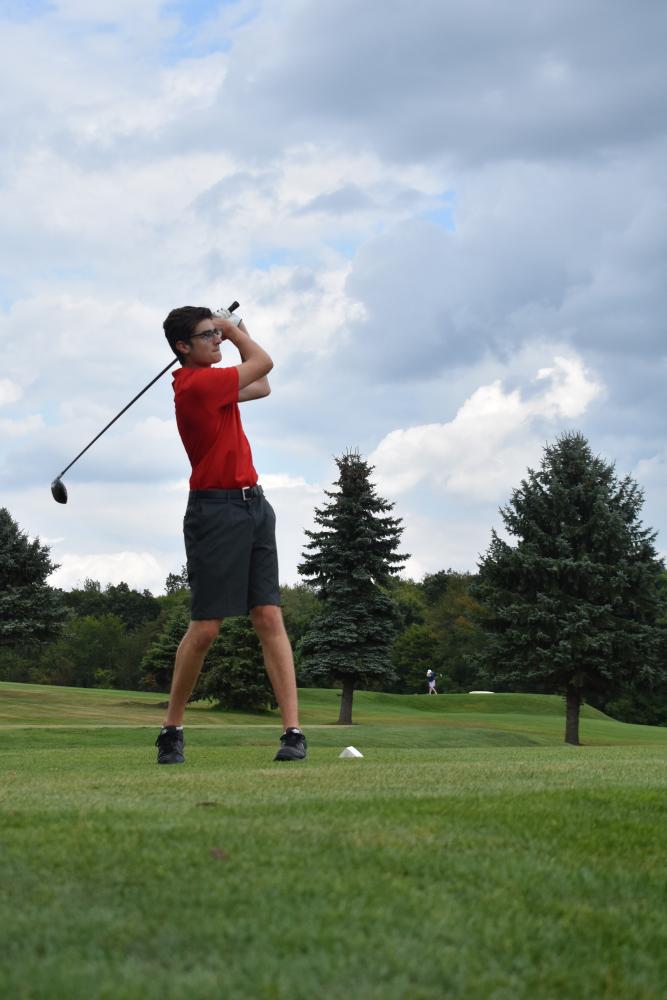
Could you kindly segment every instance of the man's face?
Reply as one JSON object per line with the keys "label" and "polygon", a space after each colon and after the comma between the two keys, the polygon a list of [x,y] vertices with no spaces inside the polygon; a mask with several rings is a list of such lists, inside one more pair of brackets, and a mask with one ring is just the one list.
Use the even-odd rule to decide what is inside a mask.
{"label": "man's face", "polygon": [[221,332],[216,328],[212,319],[203,319],[197,325],[189,341],[177,341],[178,350],[187,356],[184,362],[184,367],[208,367],[220,361],[221,357],[220,342],[222,338]]}

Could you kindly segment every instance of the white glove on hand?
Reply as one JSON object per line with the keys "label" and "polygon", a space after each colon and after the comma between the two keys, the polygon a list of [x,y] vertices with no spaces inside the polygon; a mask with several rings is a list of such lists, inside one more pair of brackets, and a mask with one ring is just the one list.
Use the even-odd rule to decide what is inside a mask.
{"label": "white glove on hand", "polygon": [[242,318],[235,313],[231,313],[228,309],[221,307],[213,312],[213,315],[217,317],[226,319],[233,323],[237,328],[242,323]]}

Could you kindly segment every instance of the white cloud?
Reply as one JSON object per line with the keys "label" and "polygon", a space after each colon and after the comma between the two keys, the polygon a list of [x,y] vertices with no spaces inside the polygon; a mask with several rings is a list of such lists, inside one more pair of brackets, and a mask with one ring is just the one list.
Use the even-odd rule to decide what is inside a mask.
{"label": "white cloud", "polygon": [[331,473],[331,456],[356,445],[386,465],[388,496],[401,489],[412,571],[473,564],[497,504],[539,456],[543,442],[573,420],[597,450],[646,476],[648,521],[664,525],[667,466],[662,458],[667,370],[664,345],[666,226],[663,12],[655,3],[601,18],[602,1],[517,3],[508,16],[489,0],[390,6],[385,17],[356,5],[352,35],[349,3],[253,0],[194,9],[152,0],[57,0],[0,20],[0,120],[6,147],[0,166],[0,339],[4,347],[0,399],[3,416],[2,500],[27,531],[54,539],[54,558],[137,556],[148,586],[157,573],[141,554],[152,552],[164,577],[183,563],[180,523],[185,502],[187,461],[176,432],[168,374],[68,474],[69,506],[60,509],[51,499],[47,483],[170,358],[160,325],[169,307],[189,302],[217,305],[237,297],[250,329],[276,360],[270,399],[241,408],[258,470],[277,511],[282,578],[294,581],[306,527]]}
{"label": "white cloud", "polygon": [[480,517],[478,512],[469,515],[465,510],[452,511],[449,517],[429,515],[420,510],[420,505],[408,499],[397,504],[394,515],[401,517],[404,528],[400,551],[411,553],[400,575],[420,581],[426,573],[433,573],[449,568],[459,571],[474,571],[479,557],[488,547],[490,539],[490,529],[494,512],[490,510]]}
{"label": "white cloud", "polygon": [[152,553],[124,551],[115,553],[75,554],[66,552],[57,558],[61,566],[48,578],[51,585],[67,590],[81,586],[86,579],[98,580],[104,587],[108,584],[116,585],[123,581],[133,588],[142,590],[146,588],[155,593],[162,592],[167,572]]}
{"label": "white cloud", "polygon": [[37,414],[21,419],[0,419],[0,437],[5,439],[22,438],[36,433],[42,430],[45,425],[41,414]]}
{"label": "white cloud", "polygon": [[457,0],[385,5],[380,16],[375,6],[321,0],[315,5],[296,0],[265,0],[260,18],[238,36],[227,99],[220,112],[239,129],[252,109],[255,128],[242,136],[249,149],[266,151],[305,133],[321,140],[333,135],[348,146],[372,146],[399,162],[451,156],[462,162],[508,158],[557,160],[586,155],[650,137],[662,128],[664,10],[659,4],[641,3],[631,12],[594,0],[584,5],[567,0],[547,0],[538,6],[526,0],[503,6],[492,0]]}
{"label": "white cloud", "polygon": [[22,389],[18,384],[7,378],[2,378],[0,381],[0,406],[9,405],[19,400],[22,395]]}
{"label": "white cloud", "polygon": [[593,400],[600,396],[603,388],[585,368],[579,358],[556,356],[552,367],[546,367],[539,370],[536,376],[537,380],[551,380],[551,386],[537,402],[533,402],[532,409],[551,419],[581,417]]}
{"label": "white cloud", "polygon": [[276,536],[278,551],[281,583],[294,584],[299,580],[296,568],[301,560],[305,541],[304,530],[314,528],[313,516],[314,508],[320,505],[325,498],[321,486],[307,482],[305,478],[287,473],[259,474],[266,495],[276,514]]}
{"label": "white cloud", "polygon": [[310,484],[301,476],[294,476],[287,473],[279,473],[277,474],[266,474],[262,476],[261,481],[263,487],[268,491],[274,492],[283,491],[293,491],[315,495],[321,495],[321,486],[314,484]]}
{"label": "white cloud", "polygon": [[499,497],[523,475],[527,464],[535,460],[542,442],[540,435],[546,421],[553,424],[562,419],[581,415],[603,389],[579,358],[556,356],[551,367],[539,369],[537,380],[545,385],[541,392],[531,392],[531,386],[521,389],[505,390],[500,380],[480,387],[465,401],[451,421],[444,424],[429,424],[391,431],[380,443],[370,457],[381,489],[389,495],[405,492],[424,480],[431,481],[448,493],[475,500],[485,500]]}

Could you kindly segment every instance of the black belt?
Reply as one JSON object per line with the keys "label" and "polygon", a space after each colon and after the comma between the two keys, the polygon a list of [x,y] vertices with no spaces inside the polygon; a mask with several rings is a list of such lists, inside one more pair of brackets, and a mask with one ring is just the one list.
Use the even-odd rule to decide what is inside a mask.
{"label": "black belt", "polygon": [[263,488],[259,485],[254,486],[227,490],[222,489],[202,490],[194,490],[189,492],[190,499],[227,500],[242,500],[246,501],[255,498],[263,496]]}

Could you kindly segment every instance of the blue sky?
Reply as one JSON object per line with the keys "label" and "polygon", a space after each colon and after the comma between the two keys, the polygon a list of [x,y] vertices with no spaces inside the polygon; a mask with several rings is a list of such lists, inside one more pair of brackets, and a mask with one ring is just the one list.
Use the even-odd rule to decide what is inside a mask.
{"label": "blue sky", "polygon": [[375,467],[376,483],[404,520],[407,573],[415,578],[442,568],[474,569],[513,487],[559,432],[581,429],[597,452],[640,481],[646,493],[644,516],[665,553],[667,482],[665,385],[666,101],[663,50],[667,12],[649,0],[632,4],[480,0],[362,5],[346,0],[247,0],[193,3],[121,0],[58,0],[0,6],[3,159],[0,163],[0,334],[6,362],[0,376],[0,500],[28,533],[47,541],[60,568],[52,579],[68,588],[88,577],[161,591],[166,575],[183,564],[181,525],[189,469],[176,431],[169,377],[154,387],[68,474],[69,504],[54,505],[48,484],[88,440],[170,359],[160,326],[170,307],[188,303],[219,305],[238,298],[248,328],[275,358],[272,396],[241,409],[261,479],[277,511],[282,580],[295,583],[304,533],[335,474],[333,456],[356,446]]}

